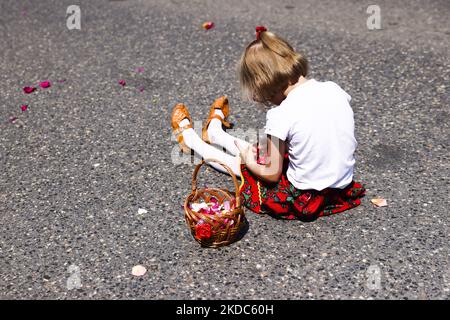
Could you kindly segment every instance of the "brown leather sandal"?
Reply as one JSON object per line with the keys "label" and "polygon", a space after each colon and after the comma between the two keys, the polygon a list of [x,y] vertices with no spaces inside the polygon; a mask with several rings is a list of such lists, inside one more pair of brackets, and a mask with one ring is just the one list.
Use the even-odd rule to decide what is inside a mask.
{"label": "brown leather sandal", "polygon": [[[202,140],[208,143],[211,143],[207,132],[208,127],[212,119],[218,119],[222,122],[223,126],[227,128],[231,128],[232,124],[225,120],[229,115],[230,113],[228,101],[228,98],[224,96],[221,97],[215,100],[210,109],[209,116],[203,127],[202,132]],[[224,115],[224,119],[215,113],[215,109],[220,109]]]}
{"label": "brown leather sandal", "polygon": [[[187,129],[192,128],[192,120],[186,106],[180,103],[175,106],[172,112],[171,119],[171,123],[173,131],[176,137],[182,151],[188,154],[191,152],[190,148],[186,146],[183,139],[182,132]],[[182,120],[187,118],[190,122],[188,125],[181,127],[179,125]]]}

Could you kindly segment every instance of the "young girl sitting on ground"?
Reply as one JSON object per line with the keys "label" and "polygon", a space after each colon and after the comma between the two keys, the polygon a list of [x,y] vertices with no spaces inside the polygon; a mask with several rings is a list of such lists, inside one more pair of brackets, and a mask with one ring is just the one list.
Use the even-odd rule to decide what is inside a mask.
{"label": "young girl sitting on ground", "polygon": [[[242,56],[239,66],[241,88],[248,98],[266,104],[270,103],[277,106],[267,111],[265,131],[267,135],[267,157],[262,165],[257,159],[254,146],[225,132],[222,127],[229,128],[231,123],[226,122],[230,112],[227,98],[223,97],[216,100],[211,108],[200,139],[191,126],[192,120],[186,107],[182,104],[176,105],[172,113],[172,126],[183,151],[189,153],[191,149],[204,159],[216,159],[227,165],[241,180],[240,192],[245,206],[256,213],[267,213],[279,218],[292,219],[296,218],[309,220],[322,216],[337,213],[358,206],[365,191],[364,187],[353,180],[354,154],[357,143],[354,136],[354,125],[353,112],[349,104],[351,97],[334,82],[320,82],[313,79],[307,79],[308,64],[306,58],[295,51],[286,41],[262,27],[256,27],[256,40],[249,44]],[[224,147],[230,155],[210,145],[210,143]],[[227,172],[222,166],[212,163],[210,164],[219,171]]]}

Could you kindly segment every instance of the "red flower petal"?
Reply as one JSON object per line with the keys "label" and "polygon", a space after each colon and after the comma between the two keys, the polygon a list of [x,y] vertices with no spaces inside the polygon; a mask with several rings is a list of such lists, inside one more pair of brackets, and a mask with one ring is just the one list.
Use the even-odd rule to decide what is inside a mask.
{"label": "red flower petal", "polygon": [[212,29],[215,26],[213,22],[209,21],[208,21],[204,23],[203,22],[202,27],[206,30]]}
{"label": "red flower petal", "polygon": [[41,88],[47,88],[51,87],[51,83],[48,81],[42,81],[44,82],[40,82],[40,84],[39,84]]}
{"label": "red flower petal", "polygon": [[218,199],[216,197],[212,196],[210,199],[210,202],[214,204],[217,203],[218,203]]}
{"label": "red flower petal", "polygon": [[28,105],[22,105],[21,108],[22,112],[26,111],[28,107]]}
{"label": "red flower petal", "polygon": [[126,84],[125,80],[119,80],[118,82],[121,86],[125,86]]}
{"label": "red flower petal", "polygon": [[24,86],[23,91],[27,94],[34,92],[36,89],[36,87],[25,87]]}
{"label": "red flower petal", "polygon": [[196,238],[203,240],[204,239],[208,239],[210,238],[212,233],[211,231],[211,227],[210,225],[206,223],[201,223],[203,224],[198,224],[196,227]]}

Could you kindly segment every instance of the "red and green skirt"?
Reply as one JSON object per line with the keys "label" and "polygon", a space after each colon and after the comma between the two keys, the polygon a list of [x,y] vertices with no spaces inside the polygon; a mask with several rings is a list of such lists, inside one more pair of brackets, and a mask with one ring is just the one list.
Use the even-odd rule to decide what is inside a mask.
{"label": "red and green skirt", "polygon": [[311,190],[299,190],[292,185],[287,178],[286,173],[287,166],[285,165],[281,178],[277,183],[271,184],[265,182],[257,179],[248,169],[243,163],[241,166],[241,184],[240,188],[241,200],[247,208],[256,213],[265,213],[277,218],[286,219],[314,220],[319,217],[335,214],[358,206],[361,202],[360,198],[365,195],[365,190],[364,186],[357,182],[353,181],[344,189],[327,188],[321,191]]}

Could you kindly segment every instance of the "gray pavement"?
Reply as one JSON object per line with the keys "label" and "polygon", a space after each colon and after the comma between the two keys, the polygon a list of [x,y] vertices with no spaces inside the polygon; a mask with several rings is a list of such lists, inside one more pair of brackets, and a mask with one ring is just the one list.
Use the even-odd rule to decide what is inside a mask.
{"label": "gray pavement", "polygon": [[[449,248],[449,101],[450,63],[449,59],[450,7],[449,1],[376,1],[381,8],[382,30],[369,31],[366,26],[368,1],[255,1],[95,0],[27,1],[5,0],[0,3],[0,298],[63,299],[87,298],[150,299],[429,299],[448,299],[450,295]],[[360,208],[312,222],[280,221],[248,212],[249,231],[240,242],[217,250],[200,248],[185,227],[181,205],[190,188],[193,164],[173,165],[171,158],[173,147],[169,119],[171,107],[178,102],[187,103],[195,120],[204,120],[210,104],[217,96],[228,94],[236,128],[262,128],[265,122],[264,111],[240,99],[235,65],[245,45],[254,38],[254,25],[263,25],[285,37],[310,59],[312,78],[335,81],[352,95],[358,143],[356,176],[369,190]],[[73,3],[81,7],[81,30],[66,29],[66,8]],[[230,179],[209,169],[202,173],[203,183],[222,185]],[[53,87],[25,95],[21,88],[49,79]],[[140,263],[149,270],[144,277],[131,276],[131,268]],[[386,197],[389,207],[373,208],[370,198]],[[206,32],[199,27],[206,20],[214,21],[217,27]],[[30,105],[26,113],[19,110],[22,104]],[[125,88],[116,82],[126,80]],[[148,210],[139,216],[138,208]]]}

